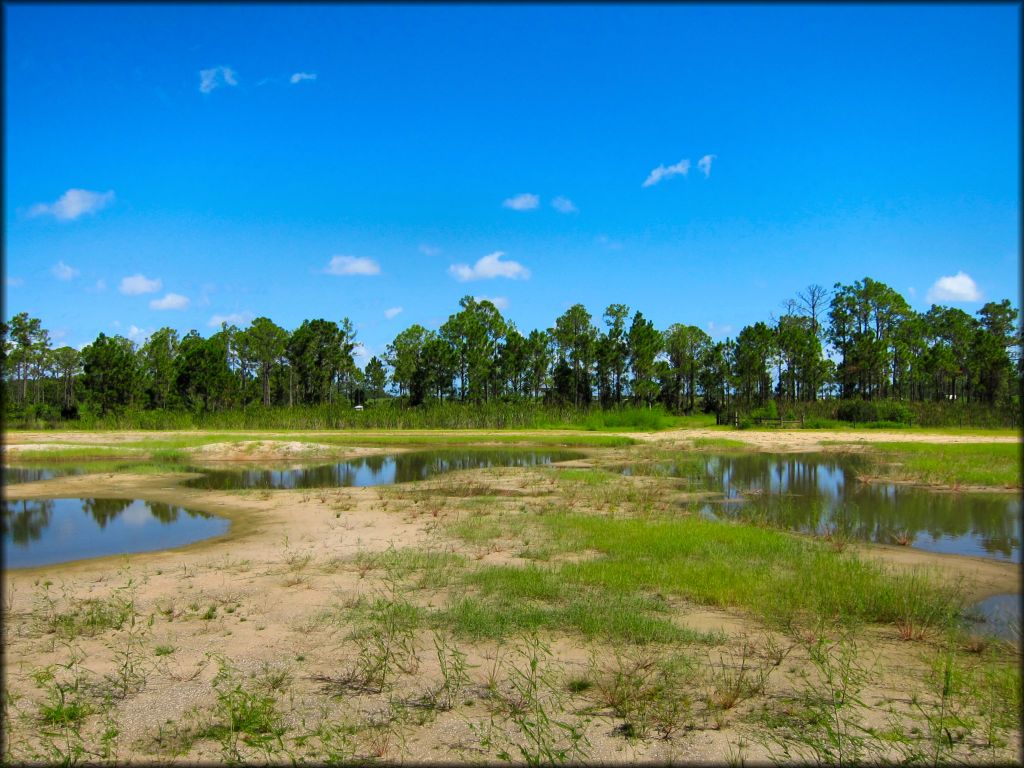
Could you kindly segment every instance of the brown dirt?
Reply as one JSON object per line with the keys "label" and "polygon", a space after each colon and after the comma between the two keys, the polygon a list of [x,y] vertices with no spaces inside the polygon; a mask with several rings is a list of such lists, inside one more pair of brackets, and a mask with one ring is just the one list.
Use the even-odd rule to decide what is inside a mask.
{"label": "brown dirt", "polygon": [[[315,719],[320,704],[332,719],[354,710],[369,712],[381,707],[381,697],[349,691],[333,698],[329,682],[355,662],[352,604],[382,591],[381,571],[359,557],[396,548],[460,551],[481,564],[516,563],[521,542],[504,540],[476,549],[450,538],[443,527],[483,498],[488,510],[513,515],[523,506],[544,509],[558,485],[521,470],[483,470],[446,475],[416,489],[347,488],[318,491],[224,492],[184,488],[175,474],[88,474],[6,488],[7,497],[106,496],[142,498],[206,510],[232,519],[230,534],[180,549],[5,572],[4,668],[8,690],[23,695],[22,710],[29,713],[43,697],[30,672],[67,659],[67,650],[54,635],[39,630],[40,600],[47,582],[62,611],[111,594],[131,579],[139,612],[153,618],[147,648],[145,689],[116,704],[115,717],[122,731],[120,760],[192,762],[222,759],[215,742],[201,740],[184,756],[161,752],[153,737],[170,723],[185,727],[195,711],[210,716],[218,657],[226,657],[246,676],[281,670],[289,678],[283,699],[294,703],[286,717],[295,729],[301,714]],[[618,719],[599,712],[588,727],[592,762],[725,762],[745,739],[744,759],[758,761],[770,757],[764,746],[750,740],[754,730],[745,717],[794,687],[807,666],[806,654],[797,646],[774,673],[766,699],[741,703],[718,724],[705,718],[695,730],[682,731],[667,739],[630,741],[615,732]],[[471,702],[424,725],[409,728],[403,754],[394,740],[380,752],[385,758],[444,762],[475,759],[479,733],[469,727],[487,721],[486,673],[499,649],[492,643],[459,643],[473,665]],[[975,598],[1021,590],[1019,566],[988,560],[935,554],[905,548],[862,545],[857,549],[899,567],[929,566],[962,577],[967,594]],[[895,627],[868,629],[869,649],[887,673],[864,692],[866,702],[897,700],[925,674],[922,658],[932,640],[902,642]],[[723,647],[711,650],[710,664],[735,664],[745,638],[786,640],[740,612],[674,604],[672,620],[699,631],[721,631],[729,638]],[[213,444],[194,451],[197,458],[212,460],[282,460],[389,450],[341,448],[325,444],[272,441],[267,434],[248,442]],[[850,433],[729,432],[728,437],[770,450],[813,450],[824,440],[857,438]],[[154,435],[127,433],[15,433],[6,447],[105,443],[111,445]],[[593,654],[606,659],[611,649],[579,638],[555,635],[551,650],[565,673],[583,675]],[[117,673],[113,652],[118,632],[77,639],[94,679]],[[422,662],[416,673],[401,680],[398,693],[412,699],[440,678],[429,632],[417,635]],[[718,430],[633,435],[644,442],[681,446],[698,437],[722,437]],[[443,605],[448,591],[411,588],[404,594],[418,605]],[[963,441],[962,437],[870,433],[865,440]],[[38,725],[31,719],[14,725],[23,738]],[[153,657],[157,644],[175,648],[171,656]],[[1012,734],[1009,755],[1020,747],[1020,731]],[[576,697],[575,707],[593,706],[593,700]]]}

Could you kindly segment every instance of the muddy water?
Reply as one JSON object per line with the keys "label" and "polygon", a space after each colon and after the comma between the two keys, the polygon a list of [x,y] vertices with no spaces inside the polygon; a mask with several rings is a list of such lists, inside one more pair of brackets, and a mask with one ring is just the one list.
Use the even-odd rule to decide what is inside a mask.
{"label": "muddy water", "polygon": [[623,469],[631,474],[639,471],[685,478],[691,487],[716,491],[722,495],[705,506],[701,513],[713,519],[730,518],[760,522],[806,533],[833,533],[876,543],[901,544],[933,552],[984,557],[1020,564],[1022,549],[1022,502],[1016,494],[992,494],[939,492],[903,484],[858,482],[857,473],[866,466],[860,457],[810,454],[712,456],[691,454],[674,463]]}
{"label": "muddy water", "polygon": [[336,487],[360,487],[419,481],[450,471],[495,467],[527,467],[581,458],[583,454],[569,451],[549,450],[467,450],[421,451],[390,455],[368,456],[331,464],[274,469],[241,468],[221,469],[198,469],[204,476],[187,481],[186,485],[197,488],[225,490],[249,489],[294,489]]}
{"label": "muddy water", "polygon": [[176,547],[225,533],[230,525],[228,520],[201,512],[158,502],[124,499],[84,498],[55,498],[51,499],[7,500],[0,502],[0,520],[2,527],[4,568],[16,568],[53,564],[106,555],[152,551]]}

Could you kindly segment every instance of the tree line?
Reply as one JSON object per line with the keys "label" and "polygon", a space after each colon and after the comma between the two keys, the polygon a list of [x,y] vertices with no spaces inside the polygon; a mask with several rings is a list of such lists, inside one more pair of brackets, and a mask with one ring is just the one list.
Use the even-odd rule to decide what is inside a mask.
{"label": "tree line", "polygon": [[813,284],[783,304],[779,315],[742,328],[735,337],[716,342],[698,326],[676,323],[660,330],[638,310],[612,303],[597,319],[580,303],[569,308],[548,328],[523,333],[489,301],[463,297],[456,312],[435,331],[415,324],[399,333],[380,356],[371,357],[361,370],[355,363],[356,333],[350,320],[308,319],[291,332],[262,316],[243,329],[227,324],[207,338],[162,327],[139,345],[122,336],[102,334],[80,351],[68,346],[54,347],[40,320],[21,312],[2,325],[5,414],[10,418],[28,412],[73,420],[82,412],[105,414],[125,409],[215,411],[254,406],[352,405],[393,397],[409,407],[442,400],[473,404],[508,401],[552,403],[580,408],[659,404],[674,413],[718,412],[823,400],[960,401],[1020,411],[1021,335],[1017,311],[1008,300],[986,303],[973,316],[957,308],[935,305],[925,312],[915,312],[893,288],[867,277],[850,285],[835,284],[831,291]]}

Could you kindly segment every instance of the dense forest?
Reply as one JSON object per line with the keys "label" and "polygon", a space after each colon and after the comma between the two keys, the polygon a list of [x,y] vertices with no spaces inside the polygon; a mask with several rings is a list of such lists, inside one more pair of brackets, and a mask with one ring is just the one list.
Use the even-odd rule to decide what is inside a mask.
{"label": "dense forest", "polygon": [[181,337],[173,328],[160,328],[139,345],[122,336],[100,335],[85,348],[54,347],[41,321],[22,312],[3,324],[3,414],[9,426],[75,421],[87,423],[115,414],[206,414],[244,410],[324,409],[427,408],[450,402],[493,411],[500,403],[580,411],[657,406],[670,413],[762,414],[811,413],[853,421],[910,422],[916,404],[969,407],[995,424],[1020,425],[1021,335],[1017,311],[1008,300],[987,303],[973,316],[957,308],[934,305],[925,313],[914,312],[897,290],[869,278],[829,290],[814,284],[784,303],[780,315],[742,328],[736,337],[716,342],[698,326],[676,323],[662,330],[624,304],[610,304],[598,319],[578,303],[554,320],[552,328],[520,332],[491,302],[468,297],[436,332],[415,324],[398,334],[381,357],[371,357],[361,370],[353,358],[358,344],[351,320],[308,319],[291,332],[260,316],[244,329],[227,324],[206,339],[193,330]]}

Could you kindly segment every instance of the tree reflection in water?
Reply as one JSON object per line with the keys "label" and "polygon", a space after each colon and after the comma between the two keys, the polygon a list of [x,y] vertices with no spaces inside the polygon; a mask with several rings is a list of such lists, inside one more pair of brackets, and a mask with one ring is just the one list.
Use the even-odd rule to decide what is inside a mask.
{"label": "tree reflection in water", "polygon": [[961,554],[974,554],[1021,562],[1021,499],[1001,494],[986,494],[938,492],[906,485],[858,482],[855,475],[861,465],[859,457],[796,455],[755,455],[705,457],[698,459],[703,463],[704,485],[742,503],[714,504],[706,507],[713,515],[759,520],[772,525],[817,534],[834,531],[863,540],[881,543],[905,541],[921,548]]}

